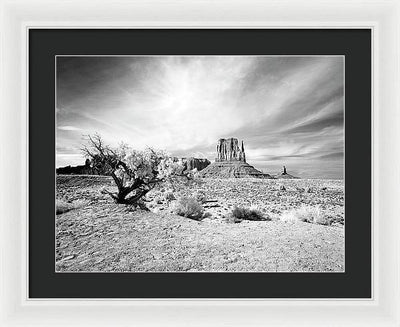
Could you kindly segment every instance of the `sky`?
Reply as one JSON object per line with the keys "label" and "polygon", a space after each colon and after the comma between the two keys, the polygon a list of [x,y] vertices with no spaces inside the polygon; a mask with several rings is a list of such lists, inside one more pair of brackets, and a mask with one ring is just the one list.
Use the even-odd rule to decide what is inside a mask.
{"label": "sky", "polygon": [[275,174],[285,165],[290,174],[304,178],[343,179],[344,161],[344,57],[337,56],[185,56],[65,57],[57,56],[56,61],[56,77],[57,167],[84,164],[84,158],[80,151],[85,135],[99,133],[107,143],[114,146],[124,141],[136,149],[151,147],[165,150],[175,156],[205,158],[214,162],[217,139],[234,137],[244,141],[247,162],[263,172]]}

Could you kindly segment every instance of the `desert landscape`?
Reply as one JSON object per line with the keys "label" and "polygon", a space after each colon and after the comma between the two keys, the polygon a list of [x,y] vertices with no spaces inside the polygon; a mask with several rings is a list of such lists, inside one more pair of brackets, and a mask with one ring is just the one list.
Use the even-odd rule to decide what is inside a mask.
{"label": "desert landscape", "polygon": [[345,272],[344,107],[344,56],[291,56],[287,55],[233,56],[124,56],[58,55],[56,59],[56,120],[55,263],[55,272],[267,272]]}
{"label": "desert landscape", "polygon": [[[57,187],[58,213],[56,217],[56,271],[89,272],[115,271],[126,272],[179,272],[238,271],[267,272],[344,271],[344,189],[342,180],[321,180],[286,178],[286,171],[279,176],[266,178],[210,178],[196,177],[192,179],[180,178],[159,185],[146,194],[140,206],[115,204],[107,193],[117,189],[113,180],[110,176],[82,175],[57,175]],[[176,210],[176,204],[181,199],[194,199],[201,208],[200,215],[186,217]],[[238,207],[248,211],[238,213]],[[248,214],[252,209],[256,214]]]}

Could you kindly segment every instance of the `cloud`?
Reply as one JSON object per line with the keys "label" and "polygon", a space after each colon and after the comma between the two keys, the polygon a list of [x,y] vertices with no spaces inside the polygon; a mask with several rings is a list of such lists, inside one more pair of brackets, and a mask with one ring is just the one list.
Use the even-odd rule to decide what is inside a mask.
{"label": "cloud", "polygon": [[59,130],[68,131],[77,131],[81,130],[81,129],[74,126],[59,126],[58,128]]}
{"label": "cloud", "polygon": [[343,152],[344,85],[343,58],[338,56],[302,57],[197,56],[192,57],[163,56],[159,57],[57,57],[57,107],[58,145],[73,148],[77,154],[82,138],[72,131],[79,131],[83,134],[100,133],[109,144],[116,145],[122,140],[139,149],[148,146],[164,149],[178,156],[203,156],[213,161],[215,154],[215,141],[222,137],[236,137],[245,141],[247,159],[260,169],[274,169],[278,165],[284,164],[289,168],[294,167],[305,176],[311,176],[319,170],[319,176],[342,177],[343,161],[338,154]]}

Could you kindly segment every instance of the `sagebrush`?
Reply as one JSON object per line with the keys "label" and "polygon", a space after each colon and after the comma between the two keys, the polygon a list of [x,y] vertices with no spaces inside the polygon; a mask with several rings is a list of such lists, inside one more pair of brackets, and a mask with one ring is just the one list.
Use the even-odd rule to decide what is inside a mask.
{"label": "sagebrush", "polygon": [[201,203],[198,202],[196,198],[192,197],[179,197],[174,206],[173,211],[178,215],[193,219],[197,219],[197,220],[202,218],[204,213],[204,208]]}
{"label": "sagebrush", "polygon": [[261,221],[265,220],[269,220],[259,209],[255,208],[254,208],[235,207],[232,211],[231,216],[238,219],[243,220]]}
{"label": "sagebrush", "polygon": [[329,219],[325,215],[322,209],[318,206],[310,206],[302,205],[300,208],[289,210],[283,213],[280,219],[281,221],[298,222],[304,222],[317,224],[324,225],[330,225]]}

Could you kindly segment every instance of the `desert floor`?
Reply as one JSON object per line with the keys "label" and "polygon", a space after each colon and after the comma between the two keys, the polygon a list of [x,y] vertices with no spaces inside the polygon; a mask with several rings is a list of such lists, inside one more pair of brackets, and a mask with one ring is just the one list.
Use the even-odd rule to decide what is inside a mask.
{"label": "desert floor", "polygon": [[[57,180],[57,199],[64,201],[72,209],[56,216],[56,271],[87,272],[138,272],[177,271],[181,272],[214,271],[317,272],[344,271],[344,192],[343,181],[328,180],[214,179],[204,179],[194,182],[181,182],[162,186],[149,193],[145,202],[151,211],[145,211],[128,206],[114,203],[108,195],[101,193],[104,188],[111,191],[115,189],[112,178],[100,176],[76,176],[58,175]],[[205,219],[198,221],[176,215],[171,211],[171,203],[163,196],[167,191],[179,196],[202,192],[206,198],[204,205],[206,212]],[[306,205],[319,207],[330,220],[329,226],[303,222],[287,222],[279,220],[284,212]],[[235,224],[228,219],[234,206],[257,206],[270,221],[243,221]]]}

